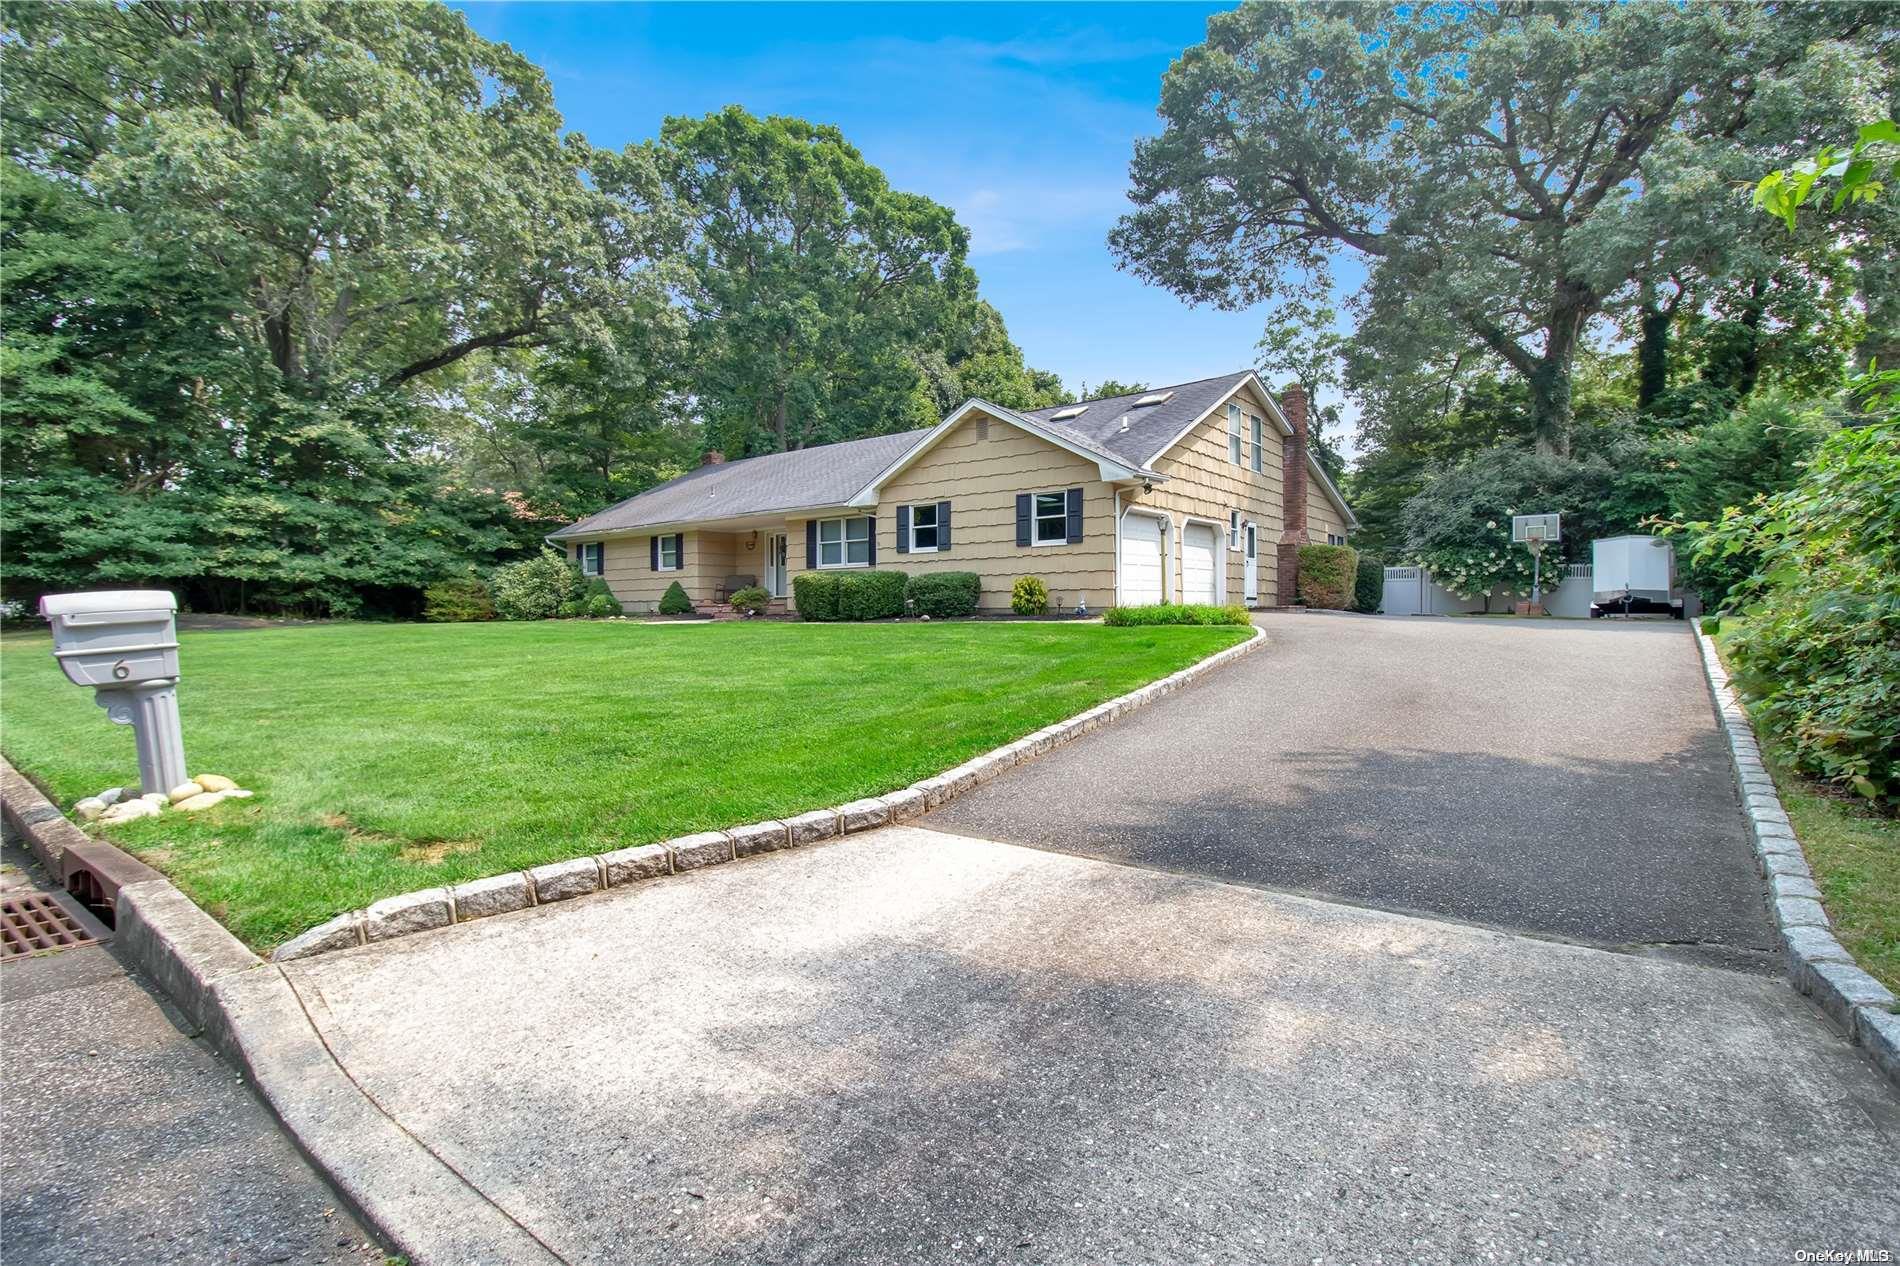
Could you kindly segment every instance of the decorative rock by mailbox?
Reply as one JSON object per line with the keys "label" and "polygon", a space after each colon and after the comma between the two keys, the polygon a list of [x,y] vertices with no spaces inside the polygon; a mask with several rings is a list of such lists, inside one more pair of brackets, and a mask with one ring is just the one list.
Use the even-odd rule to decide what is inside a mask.
{"label": "decorative rock by mailbox", "polygon": [[179,672],[174,595],[164,591],[108,591],[104,592],[48,595],[41,599],[40,611],[52,628],[55,658],[70,681],[95,689],[95,700],[115,723],[132,725],[136,736],[142,791],[163,794],[187,780],[176,696]]}

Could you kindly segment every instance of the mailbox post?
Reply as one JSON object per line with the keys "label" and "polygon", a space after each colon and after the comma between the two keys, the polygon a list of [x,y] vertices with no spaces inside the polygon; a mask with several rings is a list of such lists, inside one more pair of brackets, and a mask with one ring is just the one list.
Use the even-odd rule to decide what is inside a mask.
{"label": "mailbox post", "polygon": [[176,692],[179,671],[174,596],[166,591],[108,591],[50,595],[41,598],[40,611],[52,627],[55,659],[71,682],[95,689],[95,700],[113,723],[132,725],[135,734],[142,791],[166,793],[187,780]]}

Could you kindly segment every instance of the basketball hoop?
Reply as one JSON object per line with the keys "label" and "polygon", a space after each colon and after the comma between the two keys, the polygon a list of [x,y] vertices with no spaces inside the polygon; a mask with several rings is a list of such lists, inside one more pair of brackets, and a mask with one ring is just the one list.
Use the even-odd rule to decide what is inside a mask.
{"label": "basketball hoop", "polygon": [[1534,563],[1533,591],[1530,604],[1533,610],[1541,608],[1541,556],[1547,545],[1560,539],[1560,513],[1513,515],[1513,542],[1525,545],[1533,555]]}

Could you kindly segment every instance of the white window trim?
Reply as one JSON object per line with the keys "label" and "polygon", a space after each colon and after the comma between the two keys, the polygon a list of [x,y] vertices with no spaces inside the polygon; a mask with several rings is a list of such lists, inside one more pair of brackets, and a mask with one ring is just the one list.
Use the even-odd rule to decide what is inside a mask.
{"label": "white window trim", "polygon": [[1227,404],[1228,457],[1232,464],[1245,466],[1245,441],[1242,428],[1242,412],[1238,402],[1230,400]]}
{"label": "white window trim", "polygon": [[[1032,548],[1067,546],[1073,543],[1068,537],[1067,528],[1067,489],[1045,490],[1031,493],[1031,540],[1030,544]],[[1038,514],[1036,510],[1038,499],[1044,496],[1058,496],[1062,501],[1063,508],[1061,515],[1063,526],[1063,535],[1060,539],[1040,540],[1039,524],[1044,517]]]}
{"label": "white window trim", "polygon": [[[910,538],[906,543],[909,553],[943,552],[941,541],[942,525],[934,521],[939,512],[939,502],[913,503],[907,507],[908,530]],[[933,516],[932,530],[938,534],[938,544],[928,547],[918,545],[916,537],[918,529],[917,512],[920,508],[929,510]]]}
{"label": "white window trim", "polygon": [[[818,570],[867,569],[872,566],[869,556],[864,562],[848,562],[848,528],[844,526],[854,521],[870,523],[870,516],[839,516],[817,521],[816,529],[818,536],[814,551]],[[840,523],[839,548],[841,561],[827,564],[823,559],[823,528],[826,523]],[[867,531],[867,544],[872,538],[874,528]],[[871,552],[867,547],[867,555]]]}
{"label": "white window trim", "polygon": [[[683,538],[678,534],[666,534],[659,537],[659,572],[675,572],[683,570]],[[673,564],[669,566],[666,561],[666,554],[670,543],[674,548],[675,558]]]}
{"label": "white window trim", "polygon": [[593,578],[600,577],[604,571],[604,551],[602,542],[586,542],[580,546],[580,570],[583,576]]}
{"label": "white window trim", "polygon": [[1253,446],[1250,468],[1254,473],[1264,473],[1264,420],[1260,415],[1248,414],[1248,418]]}

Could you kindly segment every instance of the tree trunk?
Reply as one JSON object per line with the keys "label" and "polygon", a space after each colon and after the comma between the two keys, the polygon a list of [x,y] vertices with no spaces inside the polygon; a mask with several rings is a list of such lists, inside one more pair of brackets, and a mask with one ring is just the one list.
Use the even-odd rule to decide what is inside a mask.
{"label": "tree trunk", "polygon": [[1587,313],[1586,309],[1574,305],[1558,310],[1547,324],[1545,351],[1527,375],[1530,388],[1536,449],[1539,453],[1567,457],[1571,450],[1571,433],[1573,417],[1572,375],[1577,344]]}
{"label": "tree trunk", "polygon": [[1645,282],[1642,294],[1637,352],[1637,404],[1639,413],[1648,413],[1667,387],[1669,344],[1673,314],[1658,303],[1653,285]]}

